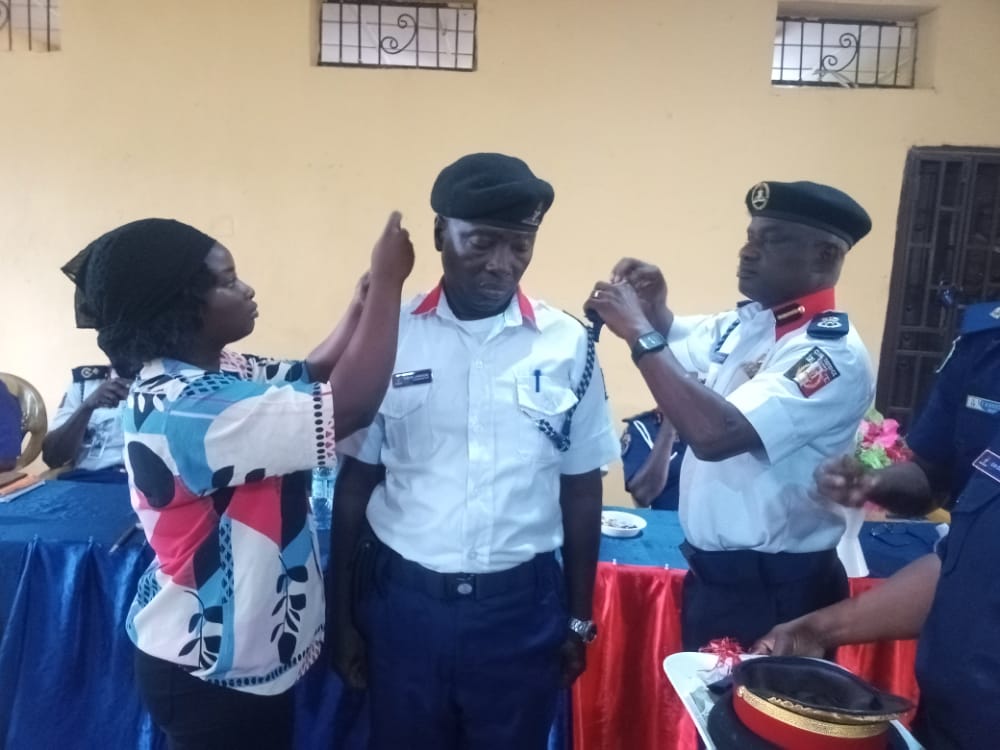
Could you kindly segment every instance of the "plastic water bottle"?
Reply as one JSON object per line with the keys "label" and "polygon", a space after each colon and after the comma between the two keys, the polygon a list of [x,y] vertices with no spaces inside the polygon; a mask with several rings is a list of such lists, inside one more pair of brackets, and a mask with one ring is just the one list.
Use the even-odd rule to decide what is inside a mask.
{"label": "plastic water bottle", "polygon": [[312,472],[312,477],[310,499],[311,506],[318,530],[329,530],[331,525],[333,496],[337,471],[335,467],[317,467]]}

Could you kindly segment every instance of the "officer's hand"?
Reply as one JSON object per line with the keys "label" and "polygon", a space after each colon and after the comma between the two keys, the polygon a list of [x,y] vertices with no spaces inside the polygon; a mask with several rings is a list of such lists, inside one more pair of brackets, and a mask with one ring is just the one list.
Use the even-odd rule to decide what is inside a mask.
{"label": "officer's hand", "polygon": [[584,311],[592,310],[600,316],[608,328],[616,335],[630,342],[639,336],[653,329],[653,326],[643,311],[643,307],[634,288],[625,281],[614,284],[599,281],[595,285],[594,289],[584,304]]}
{"label": "officer's hand", "polygon": [[814,472],[815,486],[811,492],[814,499],[833,502],[846,507],[859,508],[867,502],[877,485],[877,474],[868,470],[852,456],[846,455],[841,457],[825,460]]}
{"label": "officer's hand", "polygon": [[331,666],[349,689],[360,691],[367,689],[367,672],[365,643],[357,629],[352,625],[338,625],[335,629],[331,652]]}
{"label": "officer's hand", "polygon": [[414,266],[414,250],[407,230],[401,227],[401,213],[395,210],[390,216],[382,234],[375,244],[371,258],[371,278],[402,286],[403,281],[408,277]]}
{"label": "officer's hand", "polygon": [[820,634],[810,625],[808,615],[776,626],[753,645],[750,650],[750,654],[760,654],[780,656],[799,656],[822,657],[829,648]]}
{"label": "officer's hand", "polygon": [[667,285],[661,270],[655,265],[633,258],[623,258],[612,268],[611,283],[615,284],[624,281],[629,283],[636,291],[643,305],[644,312],[649,320],[656,322],[662,318],[667,308]]}
{"label": "officer's hand", "polygon": [[100,386],[83,401],[83,407],[92,410],[99,408],[111,408],[116,406],[127,397],[129,389],[129,381],[123,378],[113,378],[103,382]]}
{"label": "officer's hand", "polygon": [[561,646],[560,651],[562,682],[564,688],[569,688],[586,669],[586,645],[576,634],[571,632]]}
{"label": "officer's hand", "polygon": [[669,458],[651,453],[626,485],[626,489],[632,496],[637,506],[642,507],[649,507],[654,500],[663,492],[667,482],[670,464]]}

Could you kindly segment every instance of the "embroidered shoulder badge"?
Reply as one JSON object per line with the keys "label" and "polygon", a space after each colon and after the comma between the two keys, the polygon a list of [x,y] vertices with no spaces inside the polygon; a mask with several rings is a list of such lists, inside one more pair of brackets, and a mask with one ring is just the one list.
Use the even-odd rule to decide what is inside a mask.
{"label": "embroidered shoulder badge", "polygon": [[73,382],[82,382],[94,380],[105,380],[109,379],[112,369],[108,366],[83,366],[72,369]]}
{"label": "embroidered shoulder badge", "polygon": [[785,373],[785,377],[793,381],[805,398],[809,397],[841,375],[827,354],[818,347],[814,347]]}
{"label": "embroidered shoulder badge", "polygon": [[840,338],[846,335],[849,331],[849,322],[846,314],[840,312],[828,311],[817,315],[812,318],[807,330],[807,334],[812,337],[828,339]]}

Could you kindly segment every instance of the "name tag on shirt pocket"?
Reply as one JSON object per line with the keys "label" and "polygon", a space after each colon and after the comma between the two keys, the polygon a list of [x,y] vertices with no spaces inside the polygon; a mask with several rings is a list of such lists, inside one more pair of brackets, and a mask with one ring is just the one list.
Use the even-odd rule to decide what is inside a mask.
{"label": "name tag on shirt pocket", "polygon": [[409,371],[393,373],[391,382],[393,388],[401,388],[411,386],[426,384],[432,382],[432,369],[423,369],[421,370]]}
{"label": "name tag on shirt pocket", "polygon": [[966,407],[973,410],[985,413],[989,415],[995,415],[1000,414],[1000,402],[971,395],[967,395],[966,400]]}

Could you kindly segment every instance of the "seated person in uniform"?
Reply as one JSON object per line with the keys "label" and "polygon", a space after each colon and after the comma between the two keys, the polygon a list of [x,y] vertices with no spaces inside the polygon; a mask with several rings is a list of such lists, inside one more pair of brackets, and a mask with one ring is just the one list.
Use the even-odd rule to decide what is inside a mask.
{"label": "seated person in uniform", "polygon": [[[997,614],[1000,609],[1000,550],[996,541],[1000,534],[1000,429],[996,431],[966,469],[964,489],[954,502],[950,534],[939,543],[936,553],[921,557],[872,590],[776,626],[755,644],[753,652],[780,655],[820,656],[841,645],[919,637],[916,670],[921,702],[912,728],[915,735],[927,748],[935,750],[977,750],[995,746],[1000,735],[1000,713],[993,708],[1000,699],[1000,652],[996,644]],[[822,497],[849,507],[872,488],[878,488],[878,503],[923,512],[935,505],[932,481],[914,461],[864,473],[845,471],[844,464],[829,462],[817,472],[817,493]]]}
{"label": "seated person in uniform", "polygon": [[631,495],[636,506],[662,510],[678,510],[680,469],[686,446],[678,437],[675,429],[665,420],[660,412],[652,410],[626,419],[626,428],[621,437],[622,459],[626,491]]}
{"label": "seated person in uniform", "polygon": [[80,478],[84,472],[101,472],[110,476],[119,473],[124,478],[124,444],[119,406],[128,393],[129,381],[116,375],[110,366],[82,366],[73,369],[71,382],[64,395],[43,443],[43,461],[52,468],[68,466],[78,470],[73,477]]}
{"label": "seated person in uniform", "polygon": [[21,412],[17,400],[12,396],[4,383],[0,380],[0,471],[8,471],[12,470],[21,454]]}

